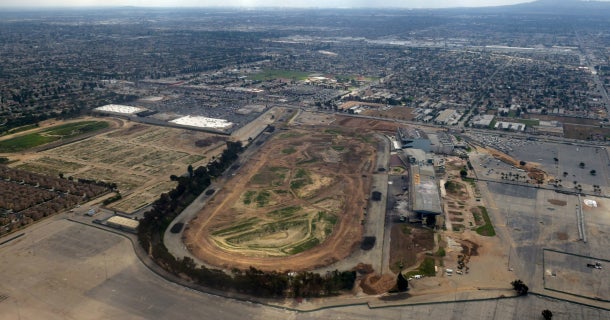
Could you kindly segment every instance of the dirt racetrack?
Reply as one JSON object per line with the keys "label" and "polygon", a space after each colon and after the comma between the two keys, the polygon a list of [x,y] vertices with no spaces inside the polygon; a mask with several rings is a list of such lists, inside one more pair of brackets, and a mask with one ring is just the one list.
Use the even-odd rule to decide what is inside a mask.
{"label": "dirt racetrack", "polygon": [[256,155],[249,159],[204,208],[185,228],[184,239],[187,248],[196,256],[207,264],[227,269],[235,268],[244,269],[252,266],[262,270],[295,271],[312,269],[330,264],[347,256],[358,246],[362,236],[362,220],[371,184],[370,176],[374,167],[375,151],[374,144],[363,138],[361,129],[357,134],[353,129],[324,127],[327,129],[314,128],[305,130],[297,129],[279,132],[263,145]]}

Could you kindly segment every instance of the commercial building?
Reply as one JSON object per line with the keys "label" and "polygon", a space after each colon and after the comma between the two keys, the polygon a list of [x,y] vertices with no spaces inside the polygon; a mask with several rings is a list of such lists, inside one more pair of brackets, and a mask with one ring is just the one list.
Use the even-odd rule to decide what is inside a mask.
{"label": "commercial building", "polygon": [[120,216],[115,215],[106,220],[106,225],[115,228],[132,232],[136,232],[139,225],[139,221]]}
{"label": "commercial building", "polygon": [[476,117],[475,115],[471,121],[471,125],[474,127],[481,128],[488,128],[494,119],[496,117],[493,115],[477,115]]}
{"label": "commercial building", "polygon": [[418,129],[402,127],[397,129],[397,138],[403,148],[407,148],[420,149],[430,153],[431,143],[426,133]]}

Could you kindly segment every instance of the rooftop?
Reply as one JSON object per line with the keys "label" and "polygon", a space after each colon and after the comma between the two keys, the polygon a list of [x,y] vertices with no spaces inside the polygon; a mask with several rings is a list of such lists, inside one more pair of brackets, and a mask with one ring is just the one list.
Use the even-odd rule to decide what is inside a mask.
{"label": "rooftop", "polygon": [[109,104],[110,105],[105,105],[94,109],[94,111],[105,112],[109,112],[123,114],[133,114],[147,110],[145,108],[130,106],[123,105]]}
{"label": "rooftop", "polygon": [[205,128],[225,129],[230,127],[234,124],[224,119],[211,118],[200,116],[192,116],[188,115],[183,117],[182,117],[169,121],[169,122],[181,125],[196,127]]}

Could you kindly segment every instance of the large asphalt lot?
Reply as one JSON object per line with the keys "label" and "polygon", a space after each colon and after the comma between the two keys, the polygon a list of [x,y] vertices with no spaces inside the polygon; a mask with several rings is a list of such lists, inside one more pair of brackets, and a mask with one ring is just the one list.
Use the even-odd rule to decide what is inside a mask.
{"label": "large asphalt lot", "polygon": [[[607,209],[610,204],[608,199],[592,197],[581,197],[581,203],[577,196],[531,187],[489,182],[479,184],[497,233],[508,247],[498,249],[507,252],[509,268],[514,269],[515,277],[520,277],[533,291],[548,294],[555,294],[547,290],[549,282],[545,288],[544,277],[551,279],[551,272],[557,273],[557,279],[553,278],[552,289],[560,288],[566,292],[592,298],[599,297],[605,300],[610,300],[609,290],[595,290],[594,294],[584,286],[590,285],[588,274],[584,272],[578,273],[572,270],[587,270],[586,263],[594,259],[581,259],[579,267],[566,260],[547,261],[548,265],[543,264],[544,249],[551,249],[587,257],[596,257],[602,259],[610,258],[609,252],[610,240],[605,236],[610,230],[610,214]],[[588,242],[580,240],[576,210],[578,204],[583,207],[585,226]],[[583,206],[584,199],[597,200],[598,208]],[[562,276],[569,274],[571,278],[561,282]]]}
{"label": "large asphalt lot", "polygon": [[[516,149],[510,154],[520,160],[538,163],[542,166],[542,169],[550,174],[567,182],[577,181],[582,184],[606,186],[610,186],[609,174],[608,170],[610,165],[607,153],[605,149],[600,147],[592,147],[567,144],[551,143],[538,141],[531,142]],[[590,174],[590,170],[597,170],[595,175]],[[585,164],[584,169],[579,166],[580,162]],[[564,178],[563,172],[568,173]],[[557,158],[557,163],[553,160]]]}
{"label": "large asphalt lot", "polygon": [[[0,246],[0,273],[3,279],[0,283],[0,319],[272,319],[495,319],[539,319],[541,310],[548,308],[565,319],[608,319],[610,312],[559,301],[533,297],[474,302],[396,307],[374,309],[364,306],[343,307],[303,313],[223,298],[197,292],[168,282],[148,270],[134,255],[132,244],[124,237],[92,227],[61,219],[55,219],[40,223],[27,230],[23,237]],[[319,302],[306,301],[314,305]]]}

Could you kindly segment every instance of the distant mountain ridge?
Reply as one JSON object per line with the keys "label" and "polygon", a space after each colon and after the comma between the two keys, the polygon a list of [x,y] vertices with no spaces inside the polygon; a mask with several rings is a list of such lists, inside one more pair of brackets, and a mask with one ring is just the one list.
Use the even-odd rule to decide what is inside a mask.
{"label": "distant mountain ridge", "polygon": [[542,13],[557,14],[583,14],[606,15],[610,16],[610,2],[606,1],[567,0],[538,0],[536,1],[506,6],[494,7],[493,8],[515,12]]}

